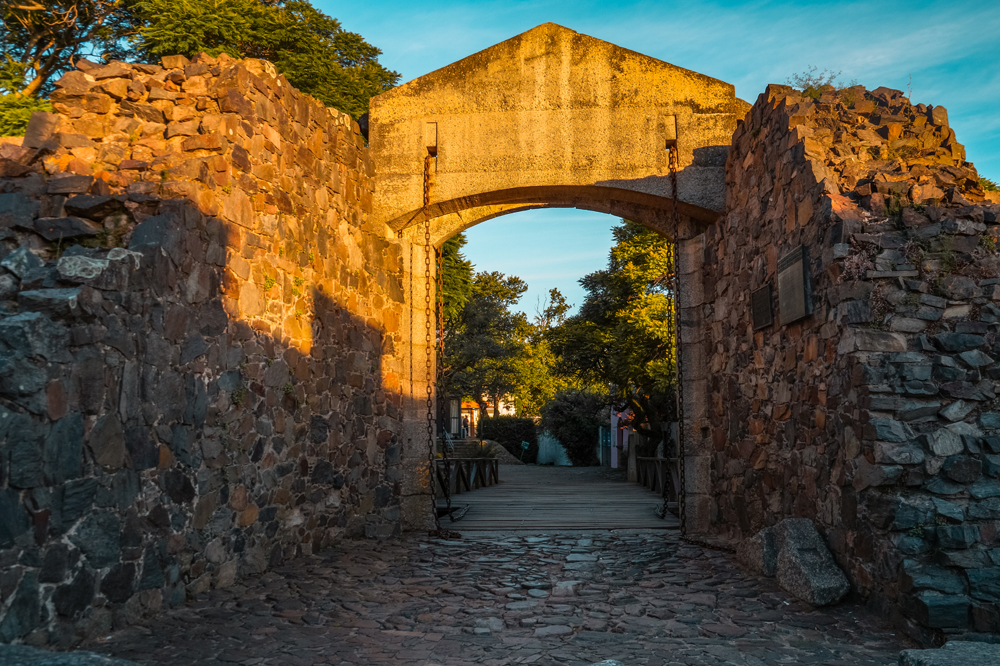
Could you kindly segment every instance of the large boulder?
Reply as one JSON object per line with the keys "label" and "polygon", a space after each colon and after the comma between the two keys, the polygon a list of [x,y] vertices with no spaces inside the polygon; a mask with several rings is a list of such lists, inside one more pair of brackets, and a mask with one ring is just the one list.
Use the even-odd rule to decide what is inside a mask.
{"label": "large boulder", "polygon": [[980,642],[952,641],[937,649],[915,649],[903,650],[899,656],[899,666],[964,666],[1000,664],[1000,644],[996,644]]}
{"label": "large boulder", "polygon": [[780,586],[793,595],[813,605],[820,606],[836,603],[851,589],[847,578],[836,564],[825,542],[809,519],[786,519],[774,526],[766,528],[741,543],[737,551],[737,557],[745,565],[757,573],[768,577],[776,576]]}

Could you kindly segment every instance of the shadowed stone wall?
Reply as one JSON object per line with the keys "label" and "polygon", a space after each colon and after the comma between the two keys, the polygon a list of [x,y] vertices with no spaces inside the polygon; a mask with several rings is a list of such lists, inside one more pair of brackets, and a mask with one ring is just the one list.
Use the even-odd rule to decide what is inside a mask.
{"label": "shadowed stone wall", "polygon": [[[705,253],[706,335],[714,346],[709,362],[713,456],[714,530],[740,539],[791,515],[814,518],[859,594],[880,604],[915,636],[932,641],[936,632],[996,632],[1000,551],[997,547],[1000,444],[994,379],[1000,379],[998,356],[1000,260],[995,253],[1000,207],[987,201],[942,108],[914,106],[898,91],[857,87],[811,99],[773,85],[759,99],[735,135],[727,168],[728,214],[707,232]],[[776,276],[778,259],[801,244],[807,246],[813,315],[782,327]],[[773,287],[775,324],[753,330],[749,293],[767,284]]]}
{"label": "shadowed stone wall", "polygon": [[371,221],[373,166],[355,122],[293,89],[267,62],[166,57],[161,65],[83,64],[60,80],[51,99],[58,113],[35,115],[23,145],[0,144],[0,541],[0,640],[65,646],[103,633],[212,587],[221,587],[350,534],[385,538],[400,533],[403,501],[403,486],[401,434],[408,316],[404,308],[406,246]]}

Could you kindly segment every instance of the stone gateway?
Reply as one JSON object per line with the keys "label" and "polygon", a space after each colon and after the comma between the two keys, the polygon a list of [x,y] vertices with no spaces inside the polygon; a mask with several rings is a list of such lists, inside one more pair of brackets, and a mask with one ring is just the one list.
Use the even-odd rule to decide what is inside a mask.
{"label": "stone gateway", "polygon": [[[856,595],[885,610],[911,635],[928,642],[956,633],[1000,633],[1000,409],[996,403],[1000,368],[1000,207],[987,200],[942,107],[914,105],[898,91],[855,87],[807,95],[772,85],[751,106],[735,97],[733,86],[548,23],[372,99],[367,143],[357,122],[295,90],[265,61],[169,57],[156,64],[81,64],[56,83],[53,114],[35,114],[22,142],[0,142],[0,641],[67,647],[350,536],[386,538],[433,525],[426,432],[426,331],[425,231],[434,247],[462,229],[504,214],[545,206],[579,207],[634,219],[669,235],[677,228],[687,530],[737,543],[792,517],[787,558],[774,543],[751,560],[807,587],[818,581],[804,564],[825,544]],[[794,313],[781,270],[795,252],[802,280]],[[817,604],[839,597],[844,581],[824,578],[815,585]]]}

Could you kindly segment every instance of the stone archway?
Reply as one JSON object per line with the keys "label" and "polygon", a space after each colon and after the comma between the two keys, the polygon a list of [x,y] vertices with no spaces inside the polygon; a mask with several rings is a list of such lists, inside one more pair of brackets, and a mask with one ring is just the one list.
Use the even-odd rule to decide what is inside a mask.
{"label": "stone archway", "polygon": [[[750,107],[736,96],[732,85],[564,28],[550,22],[371,99],[369,137],[376,185],[372,216],[391,233],[411,241],[404,261],[409,280],[410,371],[404,437],[410,442],[407,469],[425,469],[425,410],[426,378],[422,376],[425,323],[423,287],[425,222],[430,221],[431,244],[437,246],[464,229],[502,215],[541,207],[574,207],[636,220],[668,236],[672,235],[675,201],[679,220],[678,261],[684,287],[679,295],[684,383],[688,529],[707,530],[709,519],[709,456],[704,419],[706,398],[705,350],[701,349],[703,288],[700,276],[704,251],[703,227],[715,222],[725,207],[725,168],[732,134]],[[418,502],[403,510],[411,527],[425,521]],[[677,150],[676,192],[669,165],[670,150]],[[406,496],[419,497],[420,478],[413,478]],[[425,185],[429,188],[430,205],[424,206]]]}

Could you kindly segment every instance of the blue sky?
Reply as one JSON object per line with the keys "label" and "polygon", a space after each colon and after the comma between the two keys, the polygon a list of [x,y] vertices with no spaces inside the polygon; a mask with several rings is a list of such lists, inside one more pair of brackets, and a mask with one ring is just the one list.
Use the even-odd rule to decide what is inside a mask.
{"label": "blue sky", "polygon": [[[456,0],[337,3],[329,0],[313,0],[317,6],[384,51],[380,61],[409,81],[548,21],[734,84],[738,96],[752,104],[768,83],[784,83],[788,76],[812,66],[842,72],[842,81],[854,80],[871,88],[882,85],[912,92],[912,101],[945,106],[960,141],[982,175],[1000,182],[1000,10],[990,2],[913,2],[869,0],[864,2],[714,2],[514,1],[461,2]],[[605,264],[613,219],[603,215],[567,210],[526,212],[495,219],[467,231],[466,255],[482,270],[497,270],[522,276],[532,288],[520,304],[531,315],[538,297],[555,285],[577,306],[584,295],[575,280]]]}

